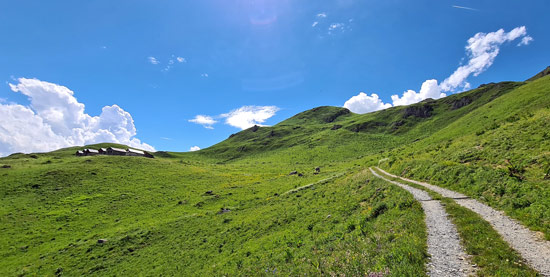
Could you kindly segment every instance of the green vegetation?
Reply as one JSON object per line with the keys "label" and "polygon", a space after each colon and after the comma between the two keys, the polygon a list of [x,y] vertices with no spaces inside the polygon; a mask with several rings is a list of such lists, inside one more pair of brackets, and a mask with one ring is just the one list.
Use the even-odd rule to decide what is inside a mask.
{"label": "green vegetation", "polygon": [[463,245],[465,250],[472,258],[472,262],[477,265],[477,274],[480,276],[537,276],[537,272],[524,263],[519,254],[510,247],[499,235],[488,222],[484,220],[477,214],[470,210],[459,205],[452,199],[443,197],[439,194],[414,183],[382,174],[378,172],[387,178],[428,192],[433,199],[440,200],[446,211],[457,228]]}
{"label": "green vegetation", "polygon": [[387,154],[388,160],[381,165],[394,173],[426,181],[461,192],[480,200],[498,209],[519,220],[533,229],[544,232],[547,239],[550,239],[550,180],[547,176],[550,160],[550,77],[544,77],[517,88],[513,92],[502,96],[466,115],[434,134],[423,142],[396,149]]}
{"label": "green vegetation", "polygon": [[[36,159],[24,157],[5,159],[16,169],[3,172],[2,191],[2,275],[32,274],[51,275],[57,272],[71,275],[92,274],[137,274],[141,272],[192,275],[198,273],[210,275],[252,275],[278,273],[286,275],[345,273],[355,275],[366,272],[390,272],[395,275],[423,275],[425,259],[425,234],[421,208],[407,193],[372,178],[366,171],[352,172],[324,183],[320,183],[294,193],[283,195],[287,191],[318,179],[334,175],[328,170],[317,175],[291,176],[268,165],[251,168],[240,165],[220,165],[191,160],[99,156],[91,157],[60,157],[55,153],[38,155]],[[108,241],[99,244],[100,238]]]}
{"label": "green vegetation", "polygon": [[[42,154],[15,154],[0,160],[0,275],[125,275],[146,273],[152,275],[267,275],[331,274],[362,275],[374,273],[402,276],[425,275],[426,237],[420,206],[409,194],[394,186],[373,178],[364,169],[379,163],[384,169],[456,190],[485,202],[550,237],[550,76],[541,76],[528,82],[506,82],[488,85],[438,100],[426,100],[417,104],[360,115],[335,107],[319,107],[299,114],[271,127],[253,127],[238,133],[212,147],[192,153],[157,152],[154,159],[109,156],[75,157],[74,152],[85,147],[74,147]],[[460,231],[472,245],[498,245],[494,232],[484,227],[480,219],[459,209],[454,210],[450,203],[447,210],[466,221],[454,220],[458,225],[481,228],[491,240],[481,243],[478,236],[468,237],[468,227]],[[495,262],[498,257],[506,257],[513,262],[518,258],[507,252],[491,258],[482,253],[478,264],[487,268],[487,274],[497,267],[504,272],[518,272],[522,268]],[[101,144],[87,147],[106,147],[113,144]],[[302,174],[289,175],[293,170]]]}
{"label": "green vegetation", "polygon": [[477,214],[459,205],[452,200],[447,198],[443,198],[442,202],[445,206],[447,212],[456,226],[465,247],[466,252],[472,256],[472,261],[479,266],[479,270],[478,275],[483,276],[538,276],[536,272],[523,262],[519,254],[509,247],[508,245],[490,225]]}

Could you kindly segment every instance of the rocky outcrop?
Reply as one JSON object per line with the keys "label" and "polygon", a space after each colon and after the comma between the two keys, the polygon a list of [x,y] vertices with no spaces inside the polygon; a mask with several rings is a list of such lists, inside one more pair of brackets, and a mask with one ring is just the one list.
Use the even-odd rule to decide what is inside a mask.
{"label": "rocky outcrop", "polygon": [[429,104],[424,104],[422,105],[416,105],[410,106],[405,109],[403,113],[403,118],[406,118],[412,116],[420,118],[428,118],[432,116],[433,107]]}
{"label": "rocky outcrop", "polygon": [[388,124],[384,122],[370,121],[369,122],[365,122],[358,124],[353,125],[347,128],[349,130],[354,132],[358,132],[370,130],[380,127],[386,126]]}
{"label": "rocky outcrop", "polygon": [[463,107],[472,103],[474,101],[469,97],[464,97],[459,99],[458,99],[452,103],[451,110],[455,110]]}
{"label": "rocky outcrop", "polygon": [[343,115],[349,114],[351,112],[347,109],[341,109],[335,113],[332,114],[324,118],[323,121],[327,123],[330,123],[337,119],[339,117]]}

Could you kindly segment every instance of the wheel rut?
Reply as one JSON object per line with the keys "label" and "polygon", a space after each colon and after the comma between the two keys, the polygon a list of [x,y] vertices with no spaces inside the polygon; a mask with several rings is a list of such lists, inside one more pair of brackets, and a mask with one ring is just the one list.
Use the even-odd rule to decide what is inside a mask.
{"label": "wheel rut", "polygon": [[544,276],[550,276],[550,241],[547,241],[537,235],[536,232],[530,230],[515,220],[507,216],[502,212],[494,209],[474,199],[472,199],[460,193],[423,182],[417,181],[394,175],[376,167],[381,172],[386,175],[419,185],[438,193],[445,197],[452,198],[460,205],[471,210],[479,215],[485,220],[491,224],[493,228],[497,231],[506,242],[523,257],[532,268],[538,271]]}
{"label": "wheel rut", "polygon": [[427,192],[409,186],[395,181],[390,180],[378,174],[371,168],[371,172],[377,177],[396,185],[410,192],[416,200],[420,202],[424,211],[428,237],[427,241],[430,260],[427,265],[428,273],[429,276],[468,276],[474,273],[475,269],[468,262],[469,258],[460,244],[460,239],[456,228],[449,219],[440,201],[432,199]]}

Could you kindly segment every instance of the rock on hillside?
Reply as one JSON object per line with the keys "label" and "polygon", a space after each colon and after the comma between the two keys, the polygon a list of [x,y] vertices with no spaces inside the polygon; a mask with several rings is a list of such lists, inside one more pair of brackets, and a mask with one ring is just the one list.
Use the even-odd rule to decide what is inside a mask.
{"label": "rock on hillside", "polygon": [[528,82],[536,80],[545,76],[550,75],[550,66],[549,66],[534,76],[527,80]]}

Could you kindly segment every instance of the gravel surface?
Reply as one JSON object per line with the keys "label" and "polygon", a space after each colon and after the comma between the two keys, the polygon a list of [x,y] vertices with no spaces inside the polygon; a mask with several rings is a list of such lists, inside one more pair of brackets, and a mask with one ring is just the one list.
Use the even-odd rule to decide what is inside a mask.
{"label": "gravel surface", "polygon": [[523,257],[532,268],[538,271],[545,276],[550,276],[550,241],[545,240],[535,232],[530,230],[511,218],[507,216],[502,212],[494,209],[474,199],[470,199],[464,195],[453,191],[426,183],[408,179],[391,174],[381,169],[376,168],[385,174],[394,177],[423,186],[440,194],[445,197],[454,198],[458,204],[475,212],[492,225],[495,230],[499,233],[506,242]]}
{"label": "gravel surface", "polygon": [[428,252],[431,258],[427,266],[429,276],[467,276],[473,274],[475,270],[468,262],[468,256],[463,249],[460,243],[460,239],[457,231],[455,227],[448,218],[448,216],[439,201],[432,199],[427,192],[384,178],[371,169],[370,169],[373,174],[378,177],[396,185],[410,192],[422,205],[424,211],[428,235],[427,244],[428,242]]}

